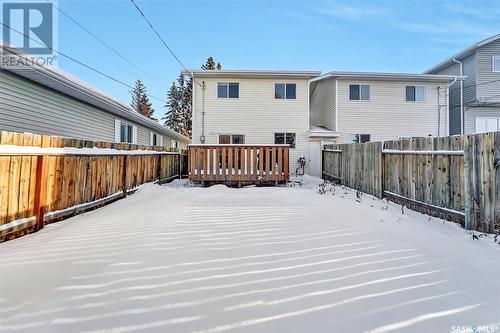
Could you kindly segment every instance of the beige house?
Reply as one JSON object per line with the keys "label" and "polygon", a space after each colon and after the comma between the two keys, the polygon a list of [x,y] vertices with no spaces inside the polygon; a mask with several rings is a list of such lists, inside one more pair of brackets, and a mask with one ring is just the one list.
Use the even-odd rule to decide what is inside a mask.
{"label": "beige house", "polygon": [[[309,123],[309,80],[320,75],[320,72],[308,71],[248,71],[218,70],[214,71],[200,70],[190,71],[197,83],[193,84],[193,98],[192,141],[195,145],[200,143],[213,144],[275,144],[286,143],[290,145],[290,174],[295,174],[299,157],[304,156],[308,162],[309,154],[309,143],[308,139]],[[308,167],[309,163],[306,163],[306,173]]]}
{"label": "beige house", "polygon": [[346,143],[390,140],[411,137],[446,136],[449,134],[448,100],[449,86],[454,81],[464,79],[461,77],[441,75],[385,73],[341,72],[330,72],[311,80],[310,87],[310,111],[311,137],[310,150],[311,161],[310,171],[311,175],[320,175],[321,171],[320,159],[315,158],[320,152],[323,145],[331,142]]}
{"label": "beige house", "polygon": [[193,143],[220,144],[271,144],[290,143],[290,173],[295,175],[299,157],[303,156],[306,160],[305,173],[321,177],[321,149],[325,144],[390,140],[406,137],[448,136],[448,88],[451,83],[462,78],[445,75],[337,72],[331,72],[320,76],[320,72],[286,71],[271,71],[195,70],[190,72],[197,82],[193,87]]}

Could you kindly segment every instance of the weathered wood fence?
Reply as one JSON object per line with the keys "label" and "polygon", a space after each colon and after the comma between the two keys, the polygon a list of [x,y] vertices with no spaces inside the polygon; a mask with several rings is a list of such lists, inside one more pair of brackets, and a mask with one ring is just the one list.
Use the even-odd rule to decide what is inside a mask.
{"label": "weathered wood fence", "polygon": [[384,197],[405,205],[412,209],[436,216],[453,220],[462,223],[466,228],[487,232],[498,232],[500,225],[500,132],[439,138],[417,138],[401,140],[360,144],[339,144],[327,146],[323,153],[323,178],[335,180],[345,185],[380,198]]}
{"label": "weathered wood fence", "polygon": [[187,157],[170,148],[103,142],[97,142],[26,133],[19,133],[2,131],[0,135],[0,241],[18,236],[42,228],[45,224],[98,207],[125,196],[143,183],[155,181],[166,181],[179,176]]}
{"label": "weathered wood fence", "polygon": [[189,179],[196,182],[211,183],[241,184],[275,182],[275,183],[289,180],[289,145],[217,145],[193,144],[188,146],[189,164]]}

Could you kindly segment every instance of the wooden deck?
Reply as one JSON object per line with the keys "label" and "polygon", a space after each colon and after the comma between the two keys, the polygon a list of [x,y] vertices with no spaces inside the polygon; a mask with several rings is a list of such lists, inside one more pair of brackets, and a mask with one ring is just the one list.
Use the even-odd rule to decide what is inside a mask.
{"label": "wooden deck", "polygon": [[232,185],[260,184],[286,182],[289,178],[289,145],[221,145],[193,144],[188,146],[189,180],[206,184],[222,183]]}

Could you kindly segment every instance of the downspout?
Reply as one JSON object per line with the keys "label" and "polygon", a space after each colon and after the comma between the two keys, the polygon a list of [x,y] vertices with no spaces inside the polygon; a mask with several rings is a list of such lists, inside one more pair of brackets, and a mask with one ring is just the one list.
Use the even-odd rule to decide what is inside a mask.
{"label": "downspout", "polygon": [[206,86],[205,85],[205,81],[202,81],[202,123],[202,129],[200,137],[200,141],[203,145],[205,142],[205,90]]}
{"label": "downspout", "polygon": [[[460,82],[460,100],[461,120],[461,132],[462,136],[465,132],[464,125],[464,119],[465,115],[464,110],[464,83],[462,79]],[[453,57],[452,61],[459,64],[460,72],[460,76],[463,76],[463,62],[460,61]]]}
{"label": "downspout", "polygon": [[437,89],[437,97],[438,115],[438,137],[442,136],[440,134],[441,118],[441,114],[440,107],[441,109],[440,102],[440,86],[438,86]]}

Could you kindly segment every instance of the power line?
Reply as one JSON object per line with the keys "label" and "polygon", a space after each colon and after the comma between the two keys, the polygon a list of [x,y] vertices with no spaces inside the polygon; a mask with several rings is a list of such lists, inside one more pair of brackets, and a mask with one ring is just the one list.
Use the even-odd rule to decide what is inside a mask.
{"label": "power line", "polygon": [[[17,30],[2,22],[0,24],[9,29],[21,35],[38,44],[43,46],[52,51],[92,71],[113,81],[126,87],[133,90],[134,87],[126,83],[107,74],[84,63],[79,60],[72,57],[64,53],[54,49],[39,41],[34,39],[27,35]],[[166,101],[162,99],[150,94],[146,94],[150,97],[162,102],[162,103]]]}
{"label": "power line", "polygon": [[51,0],[45,0],[49,3],[54,7],[62,14],[94,38],[122,59],[146,76],[160,85],[161,83],[151,76],[149,75],[139,67],[135,63],[131,61],[118,51],[111,46],[106,42],[98,36],[92,32],[67,13],[54,4]]}
{"label": "power line", "polygon": [[134,0],[130,0],[131,2],[140,14],[163,44],[171,54],[181,66],[188,74],[193,80],[200,88],[204,88],[203,87],[194,77],[189,71],[186,67],[167,44],[155,28],[151,22],[137,4]]}

